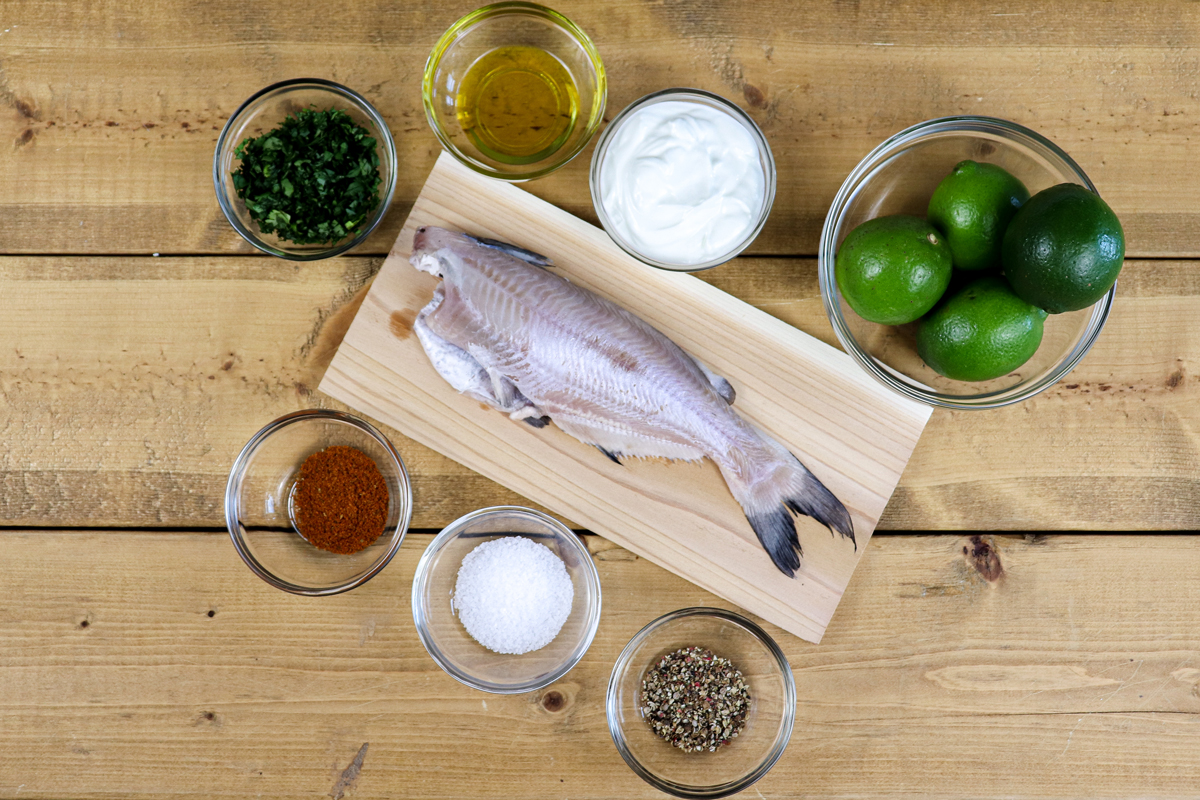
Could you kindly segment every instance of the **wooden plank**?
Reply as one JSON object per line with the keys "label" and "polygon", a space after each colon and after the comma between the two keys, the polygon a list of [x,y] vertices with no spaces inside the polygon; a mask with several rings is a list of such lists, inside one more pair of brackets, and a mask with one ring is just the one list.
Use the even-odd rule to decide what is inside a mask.
{"label": "wooden plank", "polygon": [[[726,605],[714,596],[596,537],[590,537],[606,598],[598,635],[584,660],[560,682],[532,695],[501,697],[470,690],[440,672],[418,643],[409,608],[410,577],[429,536],[410,536],[389,568],[362,589],[334,598],[304,599],[272,590],[243,567],[225,536],[213,534],[5,532],[0,634],[0,794],[42,798],[325,796],[364,743],[370,744],[351,797],[661,797],[627,770],[610,742],[602,706],[610,668],[629,637],[655,616],[690,604]],[[822,645],[812,646],[768,625],[794,667],[799,698],[795,734],[780,763],[755,787],[765,797],[845,798],[907,796],[958,798],[1194,797],[1200,752],[1200,538],[1177,536],[1060,537],[876,537]]]}
{"label": "wooden plank", "polygon": [[[651,270],[619,249],[602,231],[513,186],[485,179],[443,154],[321,382],[319,390],[555,511],[810,641],[818,642],[931,413],[929,407],[899,396],[871,379],[842,351],[822,343],[689,275]],[[851,514],[853,542],[831,535],[820,522],[797,514],[795,526],[804,552],[794,576],[783,573],[773,564],[711,459],[701,464],[668,463],[660,459],[629,459],[617,465],[553,425],[539,430],[515,422],[451,386],[435,369],[412,328],[412,319],[431,302],[438,281],[409,264],[415,232],[429,224],[511,243],[548,256],[557,275],[616,303],[645,320],[736,388],[738,414],[792,451]]]}
{"label": "wooden plank", "polygon": [[[259,258],[21,258],[0,258],[0,294],[6,301],[0,332],[0,429],[9,432],[0,455],[0,524],[25,526],[222,527],[224,485],[233,459],[253,433],[275,417],[298,409],[332,404],[314,391],[380,260],[338,259],[300,266]],[[400,447],[415,481],[416,527],[441,527],[474,501],[518,502],[521,498],[389,430]]]}
{"label": "wooden plank", "polygon": [[[823,217],[841,181],[868,151],[892,133],[923,120],[946,115],[981,114],[1011,119],[1041,132],[1069,152],[1097,184],[1125,224],[1131,256],[1196,256],[1200,186],[1191,163],[1200,98],[1195,91],[1200,8],[1184,0],[1151,3],[1018,0],[999,10],[985,0],[918,6],[896,0],[695,4],[566,0],[556,6],[592,34],[608,67],[610,115],[647,92],[678,84],[716,91],[742,104],[765,130],[780,169],[775,211],[752,253],[814,254]],[[0,34],[0,142],[0,200],[6,253],[252,253],[231,230],[215,205],[209,172],[218,128],[247,96],[271,82],[310,74],[335,79],[363,92],[391,123],[402,163],[394,207],[361,254],[385,254],[439,151],[421,111],[420,77],[427,54],[441,32],[477,0],[402,5],[366,0],[330,19],[326,2],[295,0],[284,14],[271,4],[210,0],[165,0],[134,6],[112,0],[65,9],[46,0],[6,0]],[[560,173],[532,185],[534,193],[594,222],[587,186],[589,150]]]}
{"label": "wooden plank", "polygon": [[[228,467],[245,441],[269,419],[300,408],[336,404],[314,391],[353,314],[355,298],[380,261],[350,258],[299,266],[258,258],[120,258],[0,257],[0,429],[7,435],[0,451],[0,526],[221,527],[223,494]],[[1009,409],[981,412],[935,412],[881,521],[881,529],[1195,530],[1200,523],[1200,335],[1190,321],[1200,316],[1200,279],[1193,263],[1174,261],[1132,261],[1122,275],[1113,316],[1093,351],[1067,380],[1037,398]],[[702,278],[826,342],[835,342],[821,306],[813,261],[793,259],[740,259]],[[389,430],[414,477],[415,527],[438,528],[476,507],[523,502],[520,496]]]}

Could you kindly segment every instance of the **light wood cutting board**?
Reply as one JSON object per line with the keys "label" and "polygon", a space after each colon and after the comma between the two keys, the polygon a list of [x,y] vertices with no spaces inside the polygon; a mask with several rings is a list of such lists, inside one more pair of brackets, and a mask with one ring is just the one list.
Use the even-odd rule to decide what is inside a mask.
{"label": "light wood cutting board", "polygon": [[[480,177],[443,152],[318,389],[599,534],[806,640],[819,642],[931,412],[929,408],[900,397],[871,379],[844,353],[691,276],[652,269],[624,254],[601,230],[509,184]],[[773,566],[714,465],[631,459],[620,465],[551,426],[536,430],[455,392],[432,368],[411,328],[417,312],[430,300],[437,280],[408,264],[414,230],[423,225],[435,225],[514,243],[552,258],[557,272],[638,314],[734,385],[738,412],[786,444],[852,512],[858,548],[805,516],[796,520],[804,558],[795,578],[787,578]]]}

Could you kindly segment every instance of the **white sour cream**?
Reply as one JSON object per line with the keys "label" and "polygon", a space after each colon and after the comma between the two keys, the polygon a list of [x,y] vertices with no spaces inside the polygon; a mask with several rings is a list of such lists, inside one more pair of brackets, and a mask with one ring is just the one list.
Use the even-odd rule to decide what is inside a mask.
{"label": "white sour cream", "polygon": [[702,264],[730,253],[753,231],[763,210],[765,177],[755,138],[746,127],[729,113],[701,103],[671,100],[644,106],[628,115],[608,145],[599,174],[601,198],[605,215],[619,237],[636,252],[656,261],[683,266]]}

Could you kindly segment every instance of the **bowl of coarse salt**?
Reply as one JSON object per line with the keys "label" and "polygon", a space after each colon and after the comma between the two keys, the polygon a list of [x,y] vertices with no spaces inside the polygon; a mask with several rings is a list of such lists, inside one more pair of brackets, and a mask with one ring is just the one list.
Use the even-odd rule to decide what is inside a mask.
{"label": "bowl of coarse salt", "polygon": [[583,657],[595,635],[600,618],[601,598],[599,578],[591,556],[578,536],[559,522],[537,511],[516,507],[494,507],[473,512],[450,524],[433,539],[418,564],[412,587],[412,607],[417,632],[428,653],[443,670],[463,684],[491,693],[514,694],[541,689],[562,677]]}

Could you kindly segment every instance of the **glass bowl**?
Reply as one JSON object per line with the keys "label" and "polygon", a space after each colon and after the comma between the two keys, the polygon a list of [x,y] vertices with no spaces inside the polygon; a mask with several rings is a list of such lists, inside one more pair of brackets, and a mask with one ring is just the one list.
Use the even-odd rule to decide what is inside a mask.
{"label": "glass bowl", "polygon": [[[714,608],[688,608],[666,614],[647,625],[630,640],[616,661],[607,690],[606,709],[609,730],[619,753],[634,772],[660,791],[685,798],[720,798],[743,790],[764,776],[779,759],[791,738],[796,706],[796,692],[793,674],[784,653],[763,629],[738,614]],[[731,661],[742,673],[750,689],[751,706],[742,734],[713,752],[686,753],[657,736],[642,717],[641,685],[644,672],[667,654],[688,646],[702,646]]]}
{"label": "glass bowl", "polygon": [[[776,167],[771,150],[761,129],[740,107],[720,96],[703,90],[686,88],[670,88],[646,95],[628,106],[617,115],[602,134],[593,154],[590,171],[590,188],[593,204],[601,225],[617,245],[630,255],[646,264],[668,270],[690,272],[705,270],[727,262],[746,249],[760,233],[766,222],[773,204],[776,188]],[[697,263],[676,263],[660,260],[639,252],[636,246],[623,237],[606,210],[603,200],[604,170],[609,163],[608,156],[609,147],[616,135],[635,112],[648,106],[669,101],[694,103],[715,109],[727,115],[748,130],[757,146],[759,162],[764,174],[764,187],[762,207],[757,220],[745,237],[726,252],[709,260]]]}
{"label": "glass bowl", "polygon": [[[313,596],[332,595],[358,587],[379,573],[399,550],[410,521],[412,500],[409,480],[404,463],[389,441],[375,428],[361,419],[337,411],[313,409],[295,412],[276,419],[253,436],[235,460],[228,481],[225,500],[226,523],[235,548],[250,569],[272,586],[292,593]],[[299,533],[293,521],[290,498],[302,463],[309,455],[334,445],[354,447],[372,458],[388,485],[389,505],[385,530],[373,544],[354,554],[337,554],[321,550],[308,543]]]}
{"label": "glass bowl", "polygon": [[1084,172],[1067,154],[1043,136],[1013,122],[985,117],[962,116],[936,119],[917,124],[887,139],[858,164],[840,188],[825,220],[818,253],[819,286],[827,314],[842,347],[872,376],[901,395],[935,406],[958,409],[996,408],[1025,400],[1057,382],[1073,369],[1092,347],[1110,313],[1116,286],[1090,308],[1050,316],[1045,320],[1043,341],[1031,360],[1010,374],[987,382],[959,382],[939,375],[921,361],[915,346],[915,324],[893,327],[868,322],[852,311],[838,291],[834,270],[837,249],[849,231],[868,219],[893,214],[910,214],[924,218],[933,190],[958,162],[967,159],[999,165],[1023,182],[1032,195],[1055,184],[1071,182],[1096,190]]}
{"label": "glass bowl", "polygon": [[[366,239],[383,219],[392,200],[396,184],[397,156],[394,141],[385,121],[372,105],[359,94],[341,85],[320,78],[285,80],[264,88],[245,101],[226,123],[217,141],[213,166],[213,181],[219,206],[232,227],[249,243],[263,252],[285,259],[299,261],[319,260],[346,252]],[[259,136],[276,128],[290,115],[307,108],[342,110],[375,138],[381,179],[379,205],[355,234],[336,242],[300,245],[261,232],[233,185],[232,175],[241,163],[234,151],[244,139]]]}
{"label": "glass bowl", "polygon": [[[412,586],[412,606],[417,632],[428,653],[445,672],[465,685],[491,693],[514,694],[540,689],[563,677],[584,656],[598,629],[601,606],[600,580],[589,552],[576,534],[557,521],[537,511],[518,507],[492,507],[469,513],[442,530],[428,546],[418,564]],[[575,590],[570,615],[553,641],[541,649],[520,655],[499,654],[485,648],[469,635],[451,607],[451,597],[463,558],[481,543],[507,536],[523,536],[546,546],[563,560]]]}
{"label": "glass bowl", "polygon": [[[503,2],[482,7],[458,20],[444,33],[432,51],[425,66],[422,89],[425,114],[442,146],[464,165],[485,176],[513,182],[539,178],[563,166],[584,149],[602,122],[606,98],[606,73],[593,41],[569,19],[551,9],[527,2]],[[569,73],[578,92],[568,129],[538,154],[520,159],[526,163],[511,163],[488,154],[464,132],[457,115],[457,92],[469,70],[486,54],[507,46],[533,46],[550,54]],[[536,72],[525,71],[542,81]]]}

